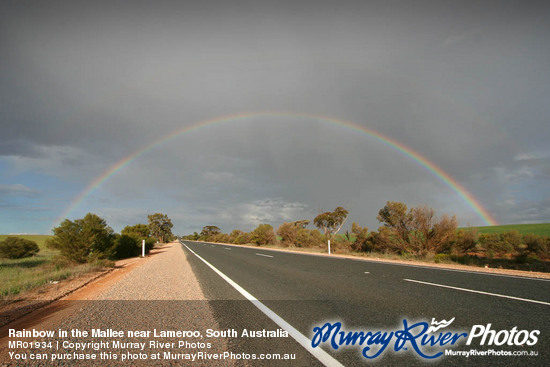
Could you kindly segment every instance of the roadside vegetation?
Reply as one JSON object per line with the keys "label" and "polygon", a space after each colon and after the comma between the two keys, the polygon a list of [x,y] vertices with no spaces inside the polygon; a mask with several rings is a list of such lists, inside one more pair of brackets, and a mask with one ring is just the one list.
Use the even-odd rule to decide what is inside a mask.
{"label": "roadside vegetation", "polygon": [[230,234],[222,233],[218,227],[210,225],[203,228],[200,234],[196,232],[182,238],[192,240],[274,247],[293,248],[315,252],[327,252],[329,239],[331,243],[331,252],[336,253],[370,257],[407,260],[415,260],[439,263],[455,263],[474,266],[516,269],[520,270],[550,272],[550,224],[518,225],[471,228],[457,228],[456,216],[443,215],[437,218],[434,209],[424,206],[409,208],[404,203],[388,201],[384,207],[379,210],[377,218],[381,225],[375,232],[354,222],[344,234],[338,234],[348,215],[348,211],[340,206],[331,212],[321,213],[312,220],[317,229],[306,228],[312,223],[306,219],[281,224],[276,231],[270,224],[262,224],[249,233],[234,229]]}
{"label": "roadside vegetation", "polygon": [[45,284],[58,281],[114,266],[114,260],[137,256],[141,254],[142,241],[145,240],[146,254],[152,249],[157,241],[168,241],[174,238],[171,232],[172,224],[170,218],[164,214],[158,213],[148,216],[149,224],[138,224],[125,227],[120,234],[115,233],[107,224],[105,220],[94,214],[89,213],[83,218],[72,221],[67,219],[52,230],[55,235],[16,235],[12,236],[0,235],[0,300],[7,300],[20,293]]}

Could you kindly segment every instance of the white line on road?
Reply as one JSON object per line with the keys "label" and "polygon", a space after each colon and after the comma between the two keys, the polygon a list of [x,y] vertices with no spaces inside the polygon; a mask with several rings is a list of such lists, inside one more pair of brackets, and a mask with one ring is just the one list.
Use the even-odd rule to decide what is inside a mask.
{"label": "white line on road", "polygon": [[456,272],[466,273],[476,275],[483,275],[503,277],[521,279],[525,280],[550,281],[550,279],[541,278],[537,278],[530,276],[521,276],[501,274],[497,274],[488,272],[471,270],[465,270],[445,268],[430,266],[419,265],[409,264],[403,264],[384,261],[380,261],[378,260],[374,261],[366,259],[365,260],[359,259],[359,260],[385,264],[392,265],[410,267],[421,268],[433,270],[438,270]]}
{"label": "white line on road", "polygon": [[445,285],[415,280],[409,279],[403,279],[406,281],[429,285],[446,288],[481,294],[510,299],[540,304],[550,306],[550,303],[546,302],[528,299],[510,296],[492,293],[474,290]]}
{"label": "white line on road", "polygon": [[274,256],[264,254],[258,253],[256,253],[256,255],[261,256],[273,258]]}
{"label": "white line on road", "polygon": [[224,248],[224,249],[228,250],[232,250],[229,248]]}
{"label": "white line on road", "polygon": [[311,348],[311,341],[299,331],[262,303],[230,278],[223,273],[192,250],[185,244],[184,245],[187,249],[196,256],[233,287],[268,317],[278,325],[285,330],[301,345],[310,353],[322,363],[326,366],[344,367],[342,364],[320,348]]}
{"label": "white line on road", "polygon": [[366,274],[370,274],[370,272],[366,271],[368,272],[363,272]]}

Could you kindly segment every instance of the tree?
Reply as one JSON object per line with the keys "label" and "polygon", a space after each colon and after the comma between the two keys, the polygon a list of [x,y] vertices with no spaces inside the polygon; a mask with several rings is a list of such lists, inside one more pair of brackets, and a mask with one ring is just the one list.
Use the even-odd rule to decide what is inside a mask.
{"label": "tree", "polygon": [[200,234],[200,239],[203,240],[208,240],[213,237],[221,233],[221,231],[219,227],[213,225],[204,226]]}
{"label": "tree", "polygon": [[425,255],[429,253],[437,253],[441,251],[446,244],[451,242],[455,237],[457,225],[457,221],[455,216],[451,217],[444,215],[438,220],[435,216],[435,210],[426,206],[421,206],[407,210],[407,206],[403,203],[389,201],[379,212],[377,219],[384,224],[379,229],[379,233],[375,235],[371,235],[372,239],[376,241],[375,246],[381,250],[387,250],[400,253],[405,252],[409,252],[419,255]]}
{"label": "tree", "polygon": [[114,259],[122,259],[137,256],[141,253],[141,244],[136,237],[124,234],[120,235],[116,235],[111,256]]}
{"label": "tree", "polygon": [[275,234],[272,226],[268,224],[260,224],[251,234],[251,241],[256,244],[259,245],[274,244],[276,240]]}
{"label": "tree", "polygon": [[319,214],[318,216],[314,218],[314,223],[316,227],[323,230],[326,238],[328,242],[328,250],[330,254],[330,241],[334,236],[341,228],[347,219],[348,211],[342,207],[338,207],[332,212],[327,212]]}
{"label": "tree", "polygon": [[501,255],[504,253],[502,243],[501,237],[499,233],[482,233],[479,237],[479,241],[483,249],[485,250],[487,257],[492,258],[496,255],[495,254]]}
{"label": "tree", "polygon": [[158,241],[162,243],[169,238],[173,236],[171,229],[173,225],[169,217],[165,214],[160,213],[156,213],[151,215],[148,215],[148,219],[149,223],[148,225],[151,235],[158,239]]}
{"label": "tree", "polygon": [[385,227],[390,228],[399,239],[402,244],[408,243],[408,236],[411,228],[412,215],[408,213],[406,204],[399,202],[394,202],[388,201],[384,207],[379,212],[377,218],[379,222],[382,222]]}
{"label": "tree", "polygon": [[303,236],[305,229],[309,223],[309,220],[299,220],[301,221],[290,222],[286,222],[281,225],[277,230],[277,234],[281,237],[283,244],[290,245],[294,245],[300,247],[301,245],[299,238]]}
{"label": "tree", "polygon": [[137,224],[133,226],[127,226],[121,231],[121,235],[125,235],[133,237],[139,240],[143,239],[147,239],[150,235],[150,230],[148,226],[144,224]]}
{"label": "tree", "polygon": [[519,252],[521,251],[521,247],[523,243],[523,239],[519,232],[516,230],[512,230],[501,233],[501,238],[504,244],[505,248],[509,248],[509,251],[515,250],[515,251]]}
{"label": "tree", "polygon": [[47,246],[60,250],[61,255],[71,260],[82,263],[99,258],[105,258],[109,256],[109,252],[113,243],[113,230],[107,225],[105,220],[94,214],[88,213],[84,218],[73,221],[66,219],[57,227],[53,228],[54,237],[47,240]]}
{"label": "tree", "polygon": [[456,216],[451,217],[444,215],[439,219],[436,218],[434,209],[428,207],[424,205],[411,209],[410,215],[413,217],[410,224],[411,230],[409,236],[409,241],[412,251],[418,254],[425,255],[429,253],[435,254],[441,252],[444,245],[450,242],[456,237],[457,223]]}
{"label": "tree", "polygon": [[523,241],[526,246],[526,250],[534,255],[539,256],[543,258],[548,258],[550,254],[550,237],[546,236],[542,236],[530,233],[523,235]]}
{"label": "tree", "polygon": [[457,253],[462,254],[468,254],[468,252],[475,250],[478,242],[479,235],[476,228],[470,228],[466,230],[461,229],[457,231],[456,236],[455,244],[453,248]]}
{"label": "tree", "polygon": [[39,248],[36,242],[34,241],[22,238],[9,236],[4,240],[0,242],[0,258],[17,259],[28,257],[32,256],[39,252]]}
{"label": "tree", "polygon": [[[360,252],[364,252],[371,251],[370,244],[368,240],[368,228],[359,226],[357,223],[353,222],[352,224],[351,231],[355,238],[355,239],[351,246],[352,250]],[[348,239],[349,241],[349,236]]]}
{"label": "tree", "polygon": [[250,235],[249,233],[238,230],[233,230],[230,236],[230,242],[236,244],[246,244],[251,242],[250,239]]}

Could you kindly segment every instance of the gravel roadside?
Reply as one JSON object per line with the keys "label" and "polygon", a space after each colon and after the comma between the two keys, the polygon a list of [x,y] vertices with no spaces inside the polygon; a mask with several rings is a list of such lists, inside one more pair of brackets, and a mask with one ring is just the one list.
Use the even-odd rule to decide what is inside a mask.
{"label": "gravel roadside", "polygon": [[[0,352],[0,365],[5,366],[29,365],[34,366],[67,365],[163,365],[224,366],[233,365],[232,360],[221,360],[215,361],[202,359],[193,361],[186,359],[199,352],[214,354],[220,354],[228,350],[225,338],[206,338],[206,329],[219,330],[208,301],[205,298],[179,243],[175,242],[164,246],[153,256],[131,270],[110,287],[99,293],[82,299],[62,300],[57,302],[70,302],[72,309],[77,310],[59,321],[51,323],[46,316],[42,322],[31,326],[38,330],[54,330],[57,336],[58,330],[65,330],[70,334],[65,338],[13,338],[9,339],[28,341],[38,340],[60,342],[59,349],[55,347],[29,351],[32,353],[48,353],[48,360],[14,360],[6,352],[30,352],[24,349],[19,350],[2,348]],[[73,336],[72,329],[91,334],[94,329],[108,332],[122,332],[121,336]],[[75,354],[95,354],[96,360],[80,360]],[[147,337],[129,336],[129,331],[139,331]],[[72,343],[88,343],[83,350],[78,350],[77,345]],[[176,334],[180,332],[180,336],[162,336],[164,332]],[[104,344],[95,349],[98,342],[108,342],[108,348]],[[52,354],[61,359],[51,361]]]}

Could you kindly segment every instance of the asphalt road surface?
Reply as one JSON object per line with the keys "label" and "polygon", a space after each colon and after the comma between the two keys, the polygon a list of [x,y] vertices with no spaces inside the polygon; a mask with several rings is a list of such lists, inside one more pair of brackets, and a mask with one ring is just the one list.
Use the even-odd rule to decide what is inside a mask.
{"label": "asphalt road surface", "polygon": [[[273,251],[264,249],[185,241],[182,246],[205,295],[209,298],[220,328],[277,330],[282,324],[292,334],[283,340],[273,339],[269,347],[272,351],[297,353],[300,358],[290,365],[342,365],[347,366],[378,365],[426,365],[541,366],[550,365],[550,281],[546,280],[358,260]],[[435,336],[447,333],[451,336],[464,333],[468,335],[459,337],[453,346],[447,339],[445,345],[421,345],[421,338],[399,343],[395,333],[378,357],[369,360],[361,355],[368,342],[373,342],[366,354],[370,356],[375,354],[384,340],[379,336],[403,330],[416,323],[449,320],[454,319],[448,327],[433,332]],[[327,323],[342,323],[342,331],[370,331],[374,336],[361,345],[342,346],[335,350],[330,344],[330,338],[315,348],[310,347],[315,327],[321,327]],[[229,349],[266,352],[265,339],[258,340],[257,345],[251,344],[251,339],[234,338],[229,341]],[[461,356],[443,355],[429,362],[413,349],[416,342],[420,353],[431,356],[448,349],[452,351],[473,351],[479,355]],[[537,356],[506,356],[502,354],[538,353]],[[418,335],[423,327],[421,323],[417,328],[408,330],[413,335]],[[465,344],[473,332],[481,335],[472,338],[470,345]],[[488,335],[482,345],[482,335],[486,330]],[[496,336],[490,346],[491,333]],[[307,352],[308,348],[318,355]]]}

